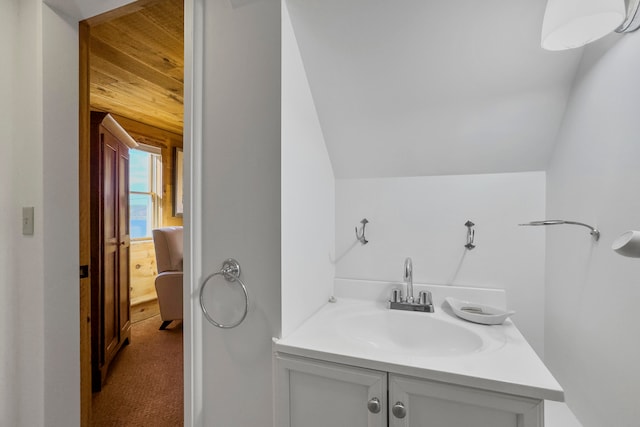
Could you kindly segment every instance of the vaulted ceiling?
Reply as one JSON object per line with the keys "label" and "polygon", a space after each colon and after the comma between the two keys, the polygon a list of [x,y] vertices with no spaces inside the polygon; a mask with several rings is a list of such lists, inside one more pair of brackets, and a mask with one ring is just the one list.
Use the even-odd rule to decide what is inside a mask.
{"label": "vaulted ceiling", "polygon": [[183,42],[184,25],[183,0],[159,0],[145,3],[143,7],[132,13],[90,27],[90,102],[93,109],[110,112],[162,129],[181,134],[183,130],[183,99],[184,75]]}
{"label": "vaulted ceiling", "polygon": [[544,170],[552,152],[571,86],[582,51],[547,52],[540,48],[540,31],[546,2],[538,0],[374,0],[287,0],[287,4],[330,157],[337,178],[486,173]]}

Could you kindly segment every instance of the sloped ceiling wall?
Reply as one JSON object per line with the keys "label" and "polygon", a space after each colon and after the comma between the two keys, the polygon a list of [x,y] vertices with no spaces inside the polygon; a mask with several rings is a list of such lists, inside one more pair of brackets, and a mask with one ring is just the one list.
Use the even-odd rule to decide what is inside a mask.
{"label": "sloped ceiling wall", "polygon": [[287,0],[293,24],[336,178],[354,178],[512,172],[544,170],[551,155],[581,51],[547,52],[540,47],[540,35],[545,2],[537,0],[395,0]]}

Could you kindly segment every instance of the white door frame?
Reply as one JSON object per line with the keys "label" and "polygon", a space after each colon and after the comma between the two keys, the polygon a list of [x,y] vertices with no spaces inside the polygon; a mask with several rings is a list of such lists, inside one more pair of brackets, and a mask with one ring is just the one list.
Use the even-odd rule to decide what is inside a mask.
{"label": "white door frame", "polygon": [[185,0],[184,73],[184,113],[185,193],[185,204],[184,221],[186,241],[185,247],[183,311],[184,339],[184,409],[185,427],[194,427],[203,425],[202,381],[203,375],[202,352],[202,317],[198,308],[198,297],[199,279],[202,275],[202,242],[200,230],[202,230],[201,206],[202,174],[202,117],[203,109],[204,11],[204,0]]}

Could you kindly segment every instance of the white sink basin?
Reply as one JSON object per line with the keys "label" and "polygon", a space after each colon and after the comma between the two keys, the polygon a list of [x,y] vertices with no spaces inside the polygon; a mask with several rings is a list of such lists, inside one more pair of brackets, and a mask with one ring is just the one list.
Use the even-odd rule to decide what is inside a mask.
{"label": "white sink basin", "polygon": [[439,319],[430,313],[416,313],[403,311],[379,309],[379,310],[362,313],[345,313],[335,317],[337,329],[341,336],[372,348],[394,352],[410,352],[424,357],[437,356],[453,356],[480,351],[485,347],[485,343],[479,334],[459,325]]}

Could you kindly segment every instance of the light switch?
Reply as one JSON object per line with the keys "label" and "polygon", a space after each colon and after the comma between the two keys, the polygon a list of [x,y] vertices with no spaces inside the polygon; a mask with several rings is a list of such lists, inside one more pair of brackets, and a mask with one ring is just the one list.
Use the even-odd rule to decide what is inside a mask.
{"label": "light switch", "polygon": [[22,218],[22,235],[34,235],[34,207],[23,207]]}

